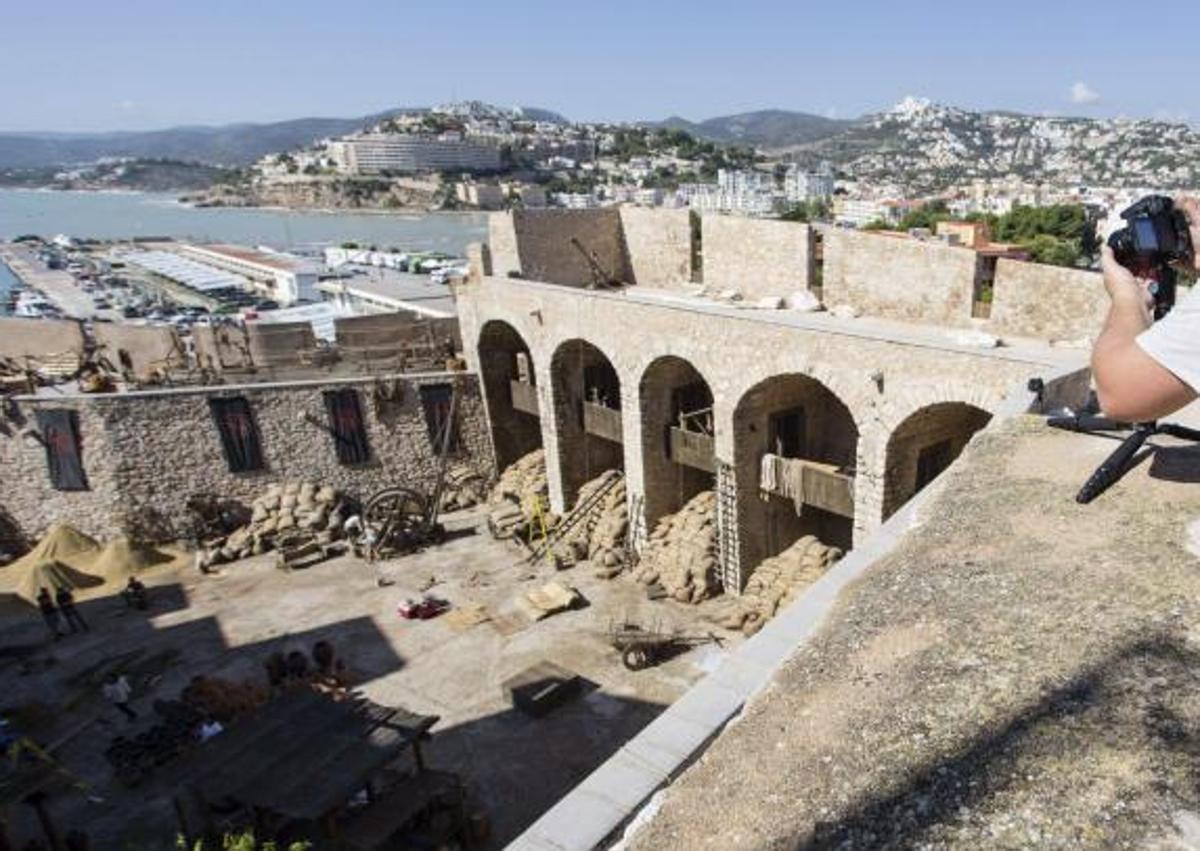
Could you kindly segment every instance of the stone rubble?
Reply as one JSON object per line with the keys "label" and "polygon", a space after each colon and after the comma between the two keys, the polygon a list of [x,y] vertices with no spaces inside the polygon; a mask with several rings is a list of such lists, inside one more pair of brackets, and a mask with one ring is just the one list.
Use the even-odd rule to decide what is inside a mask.
{"label": "stone rubble", "polygon": [[716,531],[716,500],[714,491],[703,491],[692,499],[678,512],[661,519],[643,549],[638,567],[633,572],[634,578],[646,585],[659,584],[678,602],[697,603],[720,594],[721,588],[717,573],[718,563],[718,549]]}

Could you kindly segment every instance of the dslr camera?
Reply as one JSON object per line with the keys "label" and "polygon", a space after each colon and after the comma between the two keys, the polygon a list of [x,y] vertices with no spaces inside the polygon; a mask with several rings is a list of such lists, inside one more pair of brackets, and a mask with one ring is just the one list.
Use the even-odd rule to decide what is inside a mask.
{"label": "dslr camera", "polygon": [[1171,197],[1152,195],[1139,200],[1120,214],[1127,224],[1110,235],[1108,243],[1117,261],[1138,277],[1154,279],[1150,290],[1155,300],[1154,317],[1160,320],[1173,307],[1175,300],[1175,265],[1191,265],[1195,256],[1187,218],[1181,209],[1176,208]]}

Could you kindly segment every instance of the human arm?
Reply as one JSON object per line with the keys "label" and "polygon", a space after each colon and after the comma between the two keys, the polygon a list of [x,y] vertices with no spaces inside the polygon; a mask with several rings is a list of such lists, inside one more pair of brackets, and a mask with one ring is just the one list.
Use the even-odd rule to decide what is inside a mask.
{"label": "human arm", "polygon": [[[1151,311],[1153,300],[1145,286],[1116,261],[1108,245],[1102,247],[1102,264],[1105,285],[1111,300],[1110,310],[1103,330],[1093,349],[1092,368],[1101,407],[1105,414],[1117,420],[1133,422],[1149,421],[1181,408],[1196,397],[1196,391],[1180,375],[1176,364],[1200,358],[1200,328],[1192,311],[1178,310],[1160,323],[1139,345],[1139,339],[1153,324]],[[1200,246],[1200,208],[1194,199],[1181,199],[1180,205],[1190,219],[1193,243]],[[1195,352],[1178,352],[1180,339],[1195,340]],[[1171,357],[1163,357],[1170,350]]]}

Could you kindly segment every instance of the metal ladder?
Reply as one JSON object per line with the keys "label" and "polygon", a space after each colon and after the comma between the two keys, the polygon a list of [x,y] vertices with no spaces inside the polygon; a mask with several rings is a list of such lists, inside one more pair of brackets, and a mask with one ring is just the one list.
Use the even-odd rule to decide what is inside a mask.
{"label": "metal ladder", "polygon": [[553,550],[554,546],[572,529],[587,518],[590,514],[600,506],[604,498],[624,477],[620,470],[616,470],[614,475],[585,501],[576,505],[566,518],[553,529],[536,550],[527,557],[527,562],[532,563]]}

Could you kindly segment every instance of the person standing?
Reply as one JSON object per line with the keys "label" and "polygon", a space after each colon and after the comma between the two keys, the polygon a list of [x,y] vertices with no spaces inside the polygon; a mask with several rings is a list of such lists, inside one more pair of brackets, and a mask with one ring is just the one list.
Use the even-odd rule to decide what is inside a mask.
{"label": "person standing", "polygon": [[69,588],[62,586],[57,591],[55,599],[59,611],[73,634],[79,631],[90,631],[88,626],[75,606],[73,594]]}
{"label": "person standing", "polygon": [[109,674],[102,690],[105,697],[131,722],[137,718],[137,713],[128,705],[132,691],[127,679],[124,675]]}
{"label": "person standing", "polygon": [[56,641],[64,637],[59,627],[60,615],[47,588],[41,587],[36,599],[38,607],[47,626],[53,635]]}

